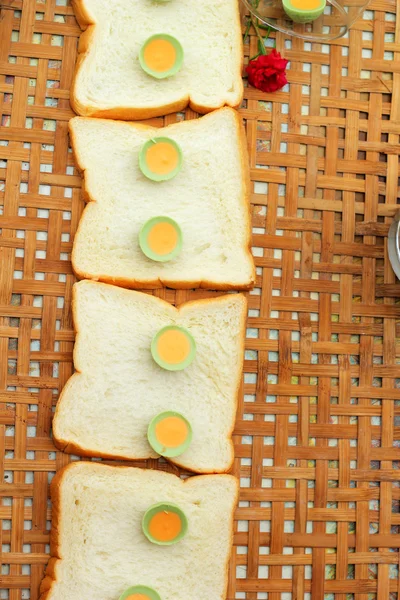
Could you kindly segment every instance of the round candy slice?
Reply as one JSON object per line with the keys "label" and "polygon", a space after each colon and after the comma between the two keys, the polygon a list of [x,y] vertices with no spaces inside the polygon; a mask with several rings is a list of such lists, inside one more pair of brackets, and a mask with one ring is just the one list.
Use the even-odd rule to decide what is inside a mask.
{"label": "round candy slice", "polygon": [[163,328],[154,336],[151,346],[151,351],[153,358],[158,365],[166,370],[175,371],[182,370],[186,368],[191,364],[195,357],[196,351],[196,347],[194,339],[188,330],[179,326],[171,325]]}
{"label": "round candy slice", "polygon": [[160,596],[154,589],[144,586],[139,585],[137,586],[133,586],[128,589],[120,596],[119,600],[161,600]]}
{"label": "round candy slice", "polygon": [[171,35],[165,34],[157,34],[148,38],[141,47],[139,54],[139,61],[142,68],[146,73],[155,78],[162,79],[175,75],[182,67],[184,56],[184,51],[179,41]]}
{"label": "round candy slice", "polygon": [[300,23],[311,22],[317,19],[324,12],[326,5],[326,0],[283,0],[283,7],[286,13],[292,20],[292,21]]}
{"label": "round candy slice", "polygon": [[157,182],[170,180],[178,174],[182,166],[182,152],[178,144],[173,140],[167,137],[157,137],[149,139],[140,150],[139,159],[139,167],[142,172],[147,178]]}
{"label": "round candy slice", "polygon": [[148,440],[153,449],[162,456],[167,457],[176,457],[182,454],[190,445],[192,438],[192,431],[190,423],[182,414],[172,411],[168,411],[159,414],[153,418],[148,427]]}
{"label": "round candy slice", "polygon": [[184,513],[177,505],[169,503],[159,503],[150,507],[144,515],[142,522],[142,527],[144,534],[150,542],[160,545],[171,545],[176,543],[183,539],[187,532],[188,528],[188,522]]}
{"label": "round candy slice", "polygon": [[173,219],[163,216],[158,216],[151,219],[144,224],[139,233],[139,244],[142,251],[147,257],[154,261],[161,262],[167,262],[177,257],[181,251],[183,242],[182,233],[180,227]]}

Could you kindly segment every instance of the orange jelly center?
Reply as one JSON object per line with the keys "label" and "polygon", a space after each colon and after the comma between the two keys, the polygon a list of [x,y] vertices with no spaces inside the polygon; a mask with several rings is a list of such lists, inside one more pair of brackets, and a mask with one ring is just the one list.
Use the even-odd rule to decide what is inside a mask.
{"label": "orange jelly center", "polygon": [[170,448],[176,448],[184,443],[188,434],[188,428],[186,423],[180,418],[176,416],[169,416],[156,424],[155,431],[157,439],[161,445]]}
{"label": "orange jelly center", "polygon": [[147,238],[148,245],[151,251],[161,256],[169,254],[174,250],[178,242],[178,234],[175,228],[171,223],[164,222],[157,223],[151,228]]}
{"label": "orange jelly center", "polygon": [[158,175],[163,175],[168,174],[178,167],[179,159],[179,155],[177,150],[171,143],[165,142],[158,142],[151,145],[146,153],[146,162],[149,170]]}
{"label": "orange jelly center", "polygon": [[127,596],[125,600],[150,600],[149,596],[139,593],[135,593],[128,596]]}
{"label": "orange jelly center", "polygon": [[295,9],[302,10],[314,10],[320,7],[321,3],[320,0],[291,0],[292,5]]}
{"label": "orange jelly center", "polygon": [[157,351],[161,360],[169,364],[180,364],[187,358],[190,352],[190,343],[188,337],[181,331],[174,329],[170,329],[161,334],[157,343]]}
{"label": "orange jelly center", "polygon": [[154,39],[147,44],[144,50],[144,60],[149,69],[153,71],[162,73],[171,70],[175,64],[177,55],[176,50],[172,43],[170,41],[163,39]]}
{"label": "orange jelly center", "polygon": [[182,529],[182,524],[179,515],[173,512],[161,511],[153,516],[149,524],[149,531],[152,537],[157,540],[163,542],[168,542],[174,540],[180,533]]}

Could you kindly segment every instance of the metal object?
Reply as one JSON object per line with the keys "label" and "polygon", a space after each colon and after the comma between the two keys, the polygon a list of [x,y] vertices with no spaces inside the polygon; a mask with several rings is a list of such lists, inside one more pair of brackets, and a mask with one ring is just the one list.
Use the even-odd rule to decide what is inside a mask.
{"label": "metal object", "polygon": [[323,14],[312,22],[303,24],[293,22],[283,9],[282,0],[242,0],[245,5],[253,15],[262,23],[291,36],[298,37],[307,40],[322,42],[339,38],[346,34],[355,21],[360,18],[371,0],[327,0],[325,9]]}
{"label": "metal object", "polygon": [[400,211],[397,212],[391,225],[389,230],[388,239],[388,253],[392,268],[396,275],[399,280],[400,278]]}

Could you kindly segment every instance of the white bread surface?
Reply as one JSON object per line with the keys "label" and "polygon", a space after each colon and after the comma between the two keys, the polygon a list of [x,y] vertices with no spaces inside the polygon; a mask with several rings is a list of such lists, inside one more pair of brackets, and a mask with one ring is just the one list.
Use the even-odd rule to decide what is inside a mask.
{"label": "white bread surface", "polygon": [[[164,3],[152,0],[88,0],[72,0],[75,13],[82,28],[87,30],[80,37],[79,54],[71,97],[72,107],[79,115],[130,120],[145,119],[183,110],[189,104],[195,110],[202,113],[209,112],[225,105],[236,107],[240,104],[243,96],[242,67],[243,48],[238,0],[170,0]],[[161,33],[172,35],[179,40],[184,50],[184,62],[180,71],[171,77],[159,80],[152,77],[143,71],[138,60],[139,51],[142,45],[150,36]]]}
{"label": "white bread surface", "polygon": [[[161,130],[137,124],[77,117],[70,121],[71,139],[79,168],[84,172],[86,199],[91,200],[83,213],[75,239],[72,256],[73,267],[78,277],[103,281],[131,288],[152,288],[164,285],[175,288],[250,289],[255,281],[254,262],[250,251],[249,170],[243,125],[236,111],[225,108],[199,119],[173,124]],[[182,227],[183,247],[181,253],[174,259],[165,263],[152,261],[143,254],[138,243],[139,230],[148,219],[161,215],[173,218]],[[148,179],[140,172],[138,161],[139,151],[146,141],[159,135],[170,137],[181,146],[183,154],[183,167],[174,179],[163,182],[155,182]]]}
{"label": "white bread surface", "polygon": [[[58,447],[66,452],[82,455],[139,459],[157,457],[147,441],[147,428],[153,417],[162,412],[170,410],[182,413],[191,423],[193,434],[191,445],[182,455],[170,460],[176,464],[195,472],[227,472],[231,467],[234,455],[231,437],[234,426],[244,353],[244,333],[247,303],[242,294],[231,294],[218,298],[186,303],[177,309],[168,303],[150,295],[100,283],[83,281],[74,285],[73,294],[74,321],[77,334],[74,352],[74,364],[77,372],[70,378],[62,392],[53,422],[53,436]],[[166,325],[178,325],[187,328],[195,339],[196,355],[191,365],[181,371],[167,371],[158,366],[153,359],[150,350],[152,337]]]}
{"label": "white bread surface", "polygon": [[[184,482],[176,476],[164,472],[125,467],[113,467],[87,462],[76,462],[69,465],[57,474],[52,483],[53,517],[51,537],[51,558],[41,588],[41,600],[117,600],[126,589],[135,585],[144,585],[157,590],[163,600],[225,600],[228,562],[232,546],[233,528],[233,513],[237,504],[238,484],[234,477],[227,475],[213,475],[193,477]],[[188,533],[179,543],[168,547],[154,545],[142,534],[141,521],[147,508],[158,502],[171,502],[177,504],[188,517]]]}

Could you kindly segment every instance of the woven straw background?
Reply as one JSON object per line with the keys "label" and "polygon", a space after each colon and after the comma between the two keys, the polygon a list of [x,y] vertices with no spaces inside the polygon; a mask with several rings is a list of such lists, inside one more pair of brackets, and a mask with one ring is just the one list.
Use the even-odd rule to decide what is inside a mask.
{"label": "woven straw background", "polygon": [[[254,246],[258,275],[257,287],[249,296],[250,308],[246,343],[245,372],[235,433],[236,457],[235,472],[241,479],[242,488],[229,581],[228,599],[400,600],[399,565],[400,529],[400,372],[396,342],[396,320],[400,315],[400,289],[386,257],[387,230],[397,206],[400,122],[400,23],[395,26],[395,0],[375,0],[348,37],[324,46],[276,35],[276,46],[291,62],[287,89],[268,95],[248,88],[241,112],[246,121],[251,163]],[[72,372],[73,333],[70,306],[73,277],[68,257],[83,205],[80,195],[81,181],[68,148],[67,121],[72,115],[68,100],[79,30],[67,0],[0,0],[0,229],[0,389],[1,545],[1,599],[38,598],[38,587],[47,561],[51,512],[47,497],[52,474],[70,459],[54,450],[50,437],[51,419],[59,392]],[[157,290],[159,296],[179,303],[208,293]],[[256,37],[245,48],[246,56],[256,54]]]}

